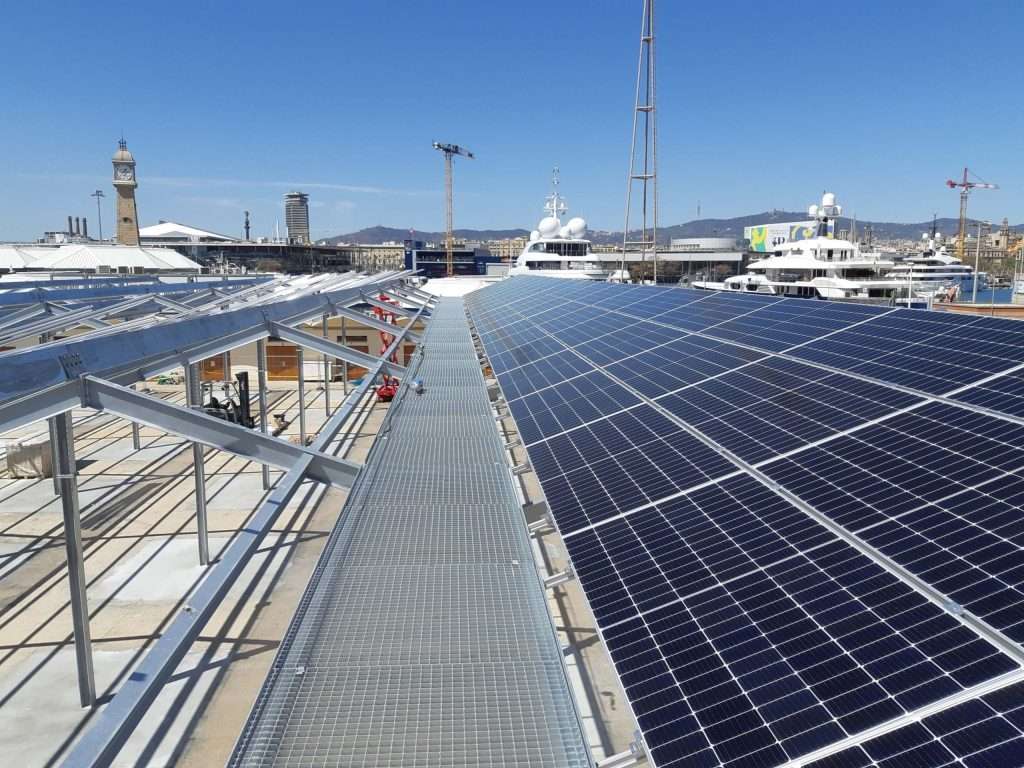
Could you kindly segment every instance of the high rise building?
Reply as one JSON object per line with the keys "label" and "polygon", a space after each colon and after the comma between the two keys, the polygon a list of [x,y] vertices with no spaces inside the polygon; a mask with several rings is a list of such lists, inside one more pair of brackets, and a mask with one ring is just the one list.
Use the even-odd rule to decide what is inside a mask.
{"label": "high rise building", "polygon": [[285,219],[288,241],[292,243],[308,243],[310,239],[308,195],[301,192],[293,191],[284,195],[285,207]]}
{"label": "high rise building", "polygon": [[117,212],[116,233],[117,242],[122,245],[139,245],[139,229],[135,193],[137,186],[135,167],[136,163],[123,138],[119,142],[119,148],[112,158],[113,172],[113,184],[117,194],[116,208]]}

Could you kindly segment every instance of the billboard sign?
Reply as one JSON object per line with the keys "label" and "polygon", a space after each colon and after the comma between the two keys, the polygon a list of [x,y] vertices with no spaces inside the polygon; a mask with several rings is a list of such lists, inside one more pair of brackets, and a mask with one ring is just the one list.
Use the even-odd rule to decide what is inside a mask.
{"label": "billboard sign", "polygon": [[[770,252],[782,243],[812,238],[815,234],[817,221],[809,220],[801,222],[783,222],[752,226],[744,228],[744,236],[749,242],[748,250],[754,252]],[[828,237],[834,237],[835,221],[831,219],[827,222],[828,230]]]}

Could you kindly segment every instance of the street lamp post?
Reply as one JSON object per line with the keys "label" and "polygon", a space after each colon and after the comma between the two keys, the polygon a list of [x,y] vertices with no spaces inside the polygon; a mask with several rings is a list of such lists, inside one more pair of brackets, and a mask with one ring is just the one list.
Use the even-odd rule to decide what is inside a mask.
{"label": "street lamp post", "polygon": [[980,255],[981,245],[981,237],[982,225],[989,222],[978,222],[976,249],[974,270],[972,292],[972,303],[976,303],[977,299],[977,291],[979,276]]}
{"label": "street lamp post", "polygon": [[96,199],[99,240],[101,243],[103,240],[102,224],[101,211],[101,199],[105,197],[105,196],[102,190],[97,189],[95,192],[90,195]]}

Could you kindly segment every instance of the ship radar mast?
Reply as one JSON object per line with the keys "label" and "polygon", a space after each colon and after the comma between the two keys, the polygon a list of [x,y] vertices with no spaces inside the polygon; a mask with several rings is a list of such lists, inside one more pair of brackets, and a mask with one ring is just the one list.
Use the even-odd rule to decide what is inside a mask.
{"label": "ship radar mast", "polygon": [[567,210],[567,205],[564,199],[559,195],[558,188],[560,181],[560,172],[557,166],[553,169],[552,178],[553,192],[547,196],[544,208],[545,212],[551,217],[558,220]]}
{"label": "ship radar mast", "polygon": [[808,209],[808,215],[816,220],[816,230],[815,235],[819,237],[828,237],[828,224],[830,220],[836,221],[842,212],[842,207],[836,203],[836,197],[834,193],[825,192],[822,197],[822,201],[820,205],[812,204]]}

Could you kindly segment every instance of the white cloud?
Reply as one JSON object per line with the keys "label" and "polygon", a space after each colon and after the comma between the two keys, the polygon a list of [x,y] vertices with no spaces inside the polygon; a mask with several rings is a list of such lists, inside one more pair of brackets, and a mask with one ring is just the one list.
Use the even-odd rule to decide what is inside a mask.
{"label": "white cloud", "polygon": [[153,176],[140,177],[141,183],[151,183],[158,186],[191,187],[227,186],[236,187],[269,187],[300,190],[317,189],[383,196],[397,195],[404,196],[433,196],[440,194],[435,190],[401,189],[371,186],[342,184],[322,182],[257,180],[214,178]]}
{"label": "white cloud", "polygon": [[[286,190],[299,189],[329,190],[359,194],[381,196],[394,196],[429,197],[441,195],[438,190],[403,189],[364,185],[356,185],[309,181],[280,181],[274,180],[189,177],[150,175],[139,174],[140,186],[150,185],[186,189],[221,187],[237,187],[248,188],[259,187]],[[19,173],[18,177],[50,181],[88,181],[93,184],[99,176],[92,174],[49,174]]]}

